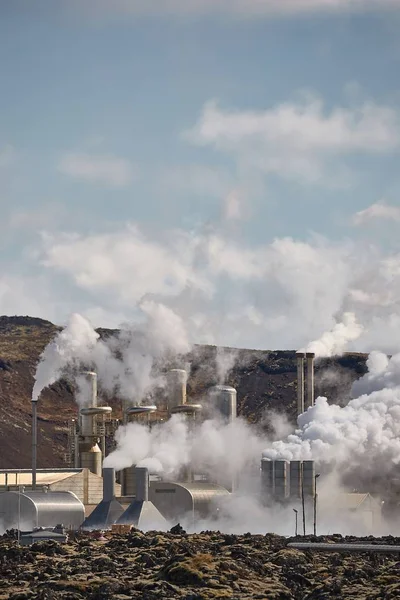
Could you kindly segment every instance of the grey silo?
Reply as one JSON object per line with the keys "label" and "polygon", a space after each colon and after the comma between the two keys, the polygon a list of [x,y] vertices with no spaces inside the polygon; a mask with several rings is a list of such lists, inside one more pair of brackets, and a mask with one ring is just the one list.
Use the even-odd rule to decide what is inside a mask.
{"label": "grey silo", "polygon": [[290,461],[290,498],[301,498],[301,491],[302,465],[301,461],[298,460],[294,461]]}
{"label": "grey silo", "polygon": [[303,479],[304,495],[307,497],[314,497],[315,493],[315,462],[312,460],[303,461]]}

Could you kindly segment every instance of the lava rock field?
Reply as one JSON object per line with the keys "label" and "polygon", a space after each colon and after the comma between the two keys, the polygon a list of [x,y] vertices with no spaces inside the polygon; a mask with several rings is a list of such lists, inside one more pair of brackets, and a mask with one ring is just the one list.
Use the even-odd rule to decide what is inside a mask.
{"label": "lava rock field", "polygon": [[[289,539],[275,535],[234,535],[217,532],[205,532],[188,535],[178,527],[168,533],[132,531],[124,536],[107,533],[101,536],[78,534],[62,545],[52,541],[38,542],[28,547],[18,546],[17,541],[7,534],[0,539],[0,599],[25,600],[87,599],[92,600],[158,599],[213,600],[224,598],[235,600],[320,600],[333,598],[367,600],[387,600],[400,598],[400,563],[396,554],[303,552],[286,547]],[[317,538],[297,538],[297,541],[312,541],[360,543],[400,544],[400,539],[392,537],[380,538],[356,538],[337,535]]]}

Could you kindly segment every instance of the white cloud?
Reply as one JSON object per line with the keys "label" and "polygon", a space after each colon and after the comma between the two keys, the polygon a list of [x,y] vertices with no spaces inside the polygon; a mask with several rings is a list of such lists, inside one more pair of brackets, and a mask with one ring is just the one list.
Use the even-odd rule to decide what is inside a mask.
{"label": "white cloud", "polygon": [[95,184],[104,184],[108,186],[117,188],[128,186],[134,178],[135,172],[132,164],[127,160],[113,156],[107,155],[91,155],[83,153],[70,153],[63,156],[58,166],[59,171],[73,178]]}
{"label": "white cloud", "polygon": [[[236,16],[263,17],[303,15],[318,13],[327,14],[346,12],[375,11],[390,9],[395,10],[399,8],[399,0],[151,0],[115,0],[111,3],[107,0],[88,0],[84,5],[83,9],[90,12],[120,12],[135,15],[157,15],[174,14],[192,16],[190,15],[225,14]],[[82,10],[82,3],[75,1],[75,6]]]}
{"label": "white cloud", "polygon": [[131,226],[120,232],[87,236],[71,235],[44,236],[44,265],[61,271],[70,275],[78,286],[86,290],[100,292],[105,296],[115,298],[115,303],[130,308],[147,294],[156,294],[171,296],[180,294],[189,284],[200,289],[204,287],[203,283],[191,268],[192,253],[190,247],[183,248],[179,246],[183,239],[177,234],[164,243],[146,238],[136,226]]}
{"label": "white cloud", "polygon": [[198,145],[211,146],[220,151],[234,156],[241,165],[258,169],[266,173],[276,173],[283,177],[293,177],[302,180],[316,182],[326,175],[327,162],[351,154],[376,154],[393,152],[398,149],[400,142],[400,126],[398,114],[392,108],[371,103],[364,103],[357,108],[349,109],[338,107],[328,112],[319,98],[308,97],[301,103],[284,103],[263,111],[229,111],[220,109],[216,103],[210,102],[206,104],[198,121],[192,129],[184,134],[185,138]]}
{"label": "white cloud", "polygon": [[400,222],[400,207],[387,204],[383,201],[373,204],[365,209],[356,213],[353,218],[353,224],[357,226],[363,225],[371,221],[380,220],[389,220],[393,221]]}

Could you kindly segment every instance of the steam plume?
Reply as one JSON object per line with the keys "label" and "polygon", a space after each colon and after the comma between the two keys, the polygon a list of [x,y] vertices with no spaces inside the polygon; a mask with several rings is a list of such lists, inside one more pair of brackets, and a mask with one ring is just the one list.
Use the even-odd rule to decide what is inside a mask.
{"label": "steam plume", "polygon": [[266,458],[277,459],[312,459],[331,468],[339,467],[344,476],[350,473],[362,473],[368,476],[383,478],[393,475],[400,461],[400,354],[393,356],[390,360],[377,353],[372,353],[368,362],[369,372],[353,385],[353,392],[362,394],[351,400],[344,408],[337,405],[328,405],[327,399],[321,396],[317,399],[314,407],[310,408],[298,418],[298,429],[284,441],[276,441],[262,453]]}
{"label": "steam plume", "polygon": [[[72,315],[67,325],[44,350],[36,371],[32,399],[37,400],[42,390],[64,376],[74,379],[80,389],[79,370],[89,367],[95,369],[98,375],[99,385],[103,391],[129,401],[138,403],[157,385],[163,382],[154,372],[155,363],[171,355],[189,352],[190,346],[183,322],[172,310],[161,304],[148,300],[140,305],[142,321],[124,326],[116,336],[103,340],[86,319],[77,314]],[[84,394],[78,392],[76,400],[84,399]]]}
{"label": "steam plume", "polygon": [[342,321],[336,323],[332,330],[324,333],[321,338],[310,343],[305,350],[307,352],[314,352],[317,358],[325,357],[329,357],[342,354],[349,342],[357,340],[363,332],[363,327],[357,322],[355,314],[351,312],[343,313]]}

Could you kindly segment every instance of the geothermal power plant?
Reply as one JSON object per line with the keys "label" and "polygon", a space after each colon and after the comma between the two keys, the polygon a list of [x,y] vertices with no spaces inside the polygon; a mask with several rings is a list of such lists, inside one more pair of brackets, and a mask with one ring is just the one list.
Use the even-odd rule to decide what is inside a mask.
{"label": "geothermal power plant", "polygon": [[[112,449],[115,431],[121,424],[138,423],[147,428],[166,427],[169,419],[178,414],[186,420],[189,436],[206,419],[217,419],[220,423],[232,424],[237,417],[237,393],[234,388],[223,385],[212,386],[205,393],[201,404],[191,402],[187,394],[187,372],[182,369],[172,369],[166,373],[166,402],[162,412],[153,404],[124,404],[122,422],[113,420],[111,407],[102,405],[98,400],[96,372],[82,372],[86,397],[76,418],[70,422],[67,460],[69,467],[65,469],[36,469],[36,423],[32,427],[32,469],[20,470],[1,470],[0,475],[0,517],[3,530],[13,529],[28,531],[38,528],[51,528],[61,524],[69,529],[102,530],[120,526],[132,526],[142,529],[165,529],[183,521],[195,527],[197,523],[204,521],[218,524],[218,518],[232,498],[243,493],[250,477],[253,483],[251,492],[266,512],[278,509],[292,509],[299,518],[299,529],[310,532],[316,525],[317,479],[319,475],[312,460],[299,461],[271,460],[256,455],[250,473],[241,473],[234,469],[212,478],[197,465],[187,465],[171,479],[151,471],[149,467],[133,464],[118,471],[102,464]],[[314,354],[298,352],[297,357],[297,410],[298,416],[314,405]],[[353,498],[353,505],[365,503],[365,498]],[[36,404],[33,411],[33,422],[36,418]]]}

